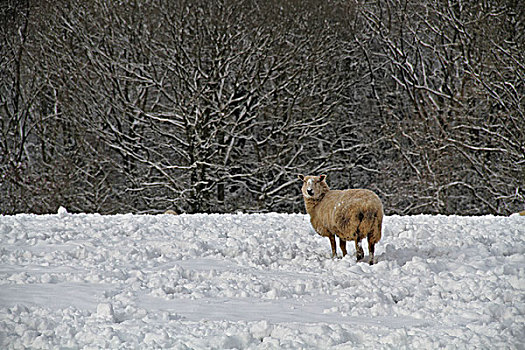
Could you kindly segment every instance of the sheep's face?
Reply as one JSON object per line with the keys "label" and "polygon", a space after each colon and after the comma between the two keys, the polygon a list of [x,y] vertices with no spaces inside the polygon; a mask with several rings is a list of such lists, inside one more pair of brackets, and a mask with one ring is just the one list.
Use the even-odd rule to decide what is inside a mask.
{"label": "sheep's face", "polygon": [[303,180],[302,193],[305,199],[321,199],[324,195],[329,189],[329,188],[325,181],[327,175],[313,176],[307,176],[299,175],[299,179]]}

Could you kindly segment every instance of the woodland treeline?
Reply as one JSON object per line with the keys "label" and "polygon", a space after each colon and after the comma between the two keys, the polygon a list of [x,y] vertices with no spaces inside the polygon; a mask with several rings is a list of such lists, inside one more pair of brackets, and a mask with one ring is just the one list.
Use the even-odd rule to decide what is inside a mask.
{"label": "woodland treeline", "polygon": [[217,0],[5,0],[0,2],[0,213],[50,213],[62,205],[72,212],[124,213],[157,213],[171,208],[179,212],[304,212],[297,174],[327,174],[331,188],[361,187],[375,190],[384,201],[386,214],[509,214],[525,207],[525,1],[411,0]]}

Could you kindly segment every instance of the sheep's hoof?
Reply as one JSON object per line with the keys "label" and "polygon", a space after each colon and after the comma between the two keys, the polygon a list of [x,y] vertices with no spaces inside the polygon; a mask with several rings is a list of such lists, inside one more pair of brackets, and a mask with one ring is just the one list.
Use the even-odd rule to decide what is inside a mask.
{"label": "sheep's hoof", "polygon": [[364,258],[364,254],[359,254],[359,253],[355,256],[357,257],[357,261],[360,261]]}

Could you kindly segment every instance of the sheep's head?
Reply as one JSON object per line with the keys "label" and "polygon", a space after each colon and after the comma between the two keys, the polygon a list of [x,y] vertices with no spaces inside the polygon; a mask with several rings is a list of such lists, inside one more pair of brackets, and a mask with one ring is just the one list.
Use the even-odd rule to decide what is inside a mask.
{"label": "sheep's head", "polygon": [[329,187],[325,181],[327,175],[314,176],[310,176],[298,175],[299,179],[303,181],[302,192],[304,198],[307,199],[319,200],[323,198],[325,194],[329,191]]}

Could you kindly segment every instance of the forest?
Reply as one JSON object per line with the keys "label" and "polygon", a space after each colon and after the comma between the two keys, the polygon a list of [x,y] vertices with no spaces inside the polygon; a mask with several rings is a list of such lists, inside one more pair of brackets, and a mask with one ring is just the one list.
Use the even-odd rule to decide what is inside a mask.
{"label": "forest", "polygon": [[369,188],[380,195],[387,215],[434,214],[480,215],[484,214],[507,215],[525,208],[525,3],[521,0],[180,0],[4,0],[0,2],[0,214],[31,213],[56,213],[60,205],[72,212],[99,213],[158,213],[170,208],[180,213],[277,212],[305,212],[297,174],[327,174],[331,188]]}

